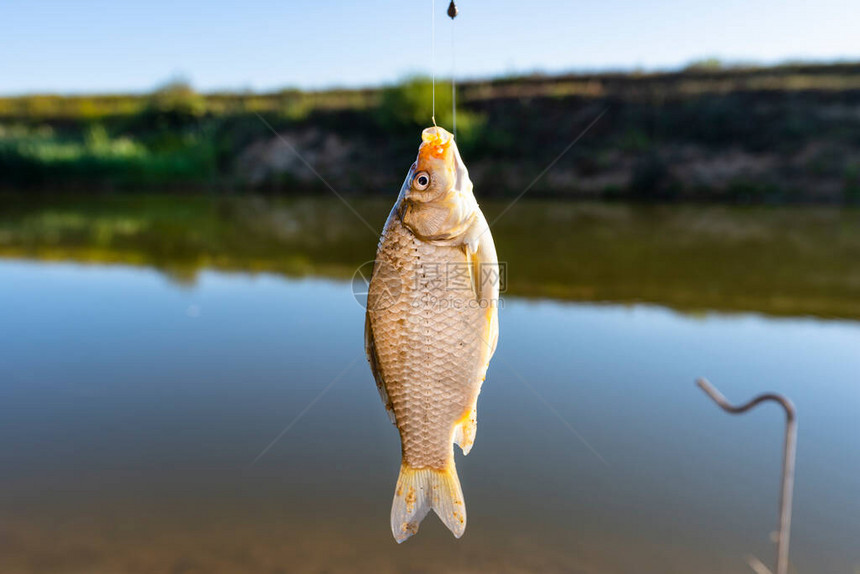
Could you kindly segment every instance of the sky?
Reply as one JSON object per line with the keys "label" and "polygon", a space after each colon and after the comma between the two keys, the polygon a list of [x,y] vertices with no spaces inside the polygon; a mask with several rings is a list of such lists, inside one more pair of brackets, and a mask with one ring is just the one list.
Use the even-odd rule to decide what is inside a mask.
{"label": "sky", "polygon": [[761,63],[792,61],[860,60],[860,6],[856,0],[723,0],[719,2],[695,0],[459,0],[452,57],[452,24],[445,14],[448,0],[366,0],[358,3],[323,0],[234,1],[230,0],[189,1],[7,0],[0,3],[0,94],[147,92],[172,79],[188,79],[198,90],[270,90],[288,87],[311,88],[372,86],[392,82],[416,72],[449,76],[453,67],[458,78],[481,78],[515,73],[633,69],[672,69],[702,58]]}

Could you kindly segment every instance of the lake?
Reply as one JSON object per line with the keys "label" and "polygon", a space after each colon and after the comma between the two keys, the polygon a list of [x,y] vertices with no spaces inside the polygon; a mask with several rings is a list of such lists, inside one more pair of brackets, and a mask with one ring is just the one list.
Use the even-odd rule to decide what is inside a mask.
{"label": "lake", "polygon": [[[508,264],[499,344],[479,401],[477,438],[470,456],[455,455],[469,515],[465,536],[456,541],[434,516],[427,516],[418,535],[399,547],[392,538],[388,518],[399,462],[399,439],[379,400],[363,351],[364,310],[352,292],[354,269],[373,257],[388,201],[351,198],[352,210],[336,199],[313,197],[289,200],[155,196],[0,198],[0,572],[526,572],[722,574],[748,572],[747,555],[773,564],[784,415],[771,403],[737,418],[720,411],[693,383],[705,376],[737,404],[765,390],[791,397],[799,411],[799,441],[791,556],[795,573],[860,573],[860,383],[860,211],[820,207],[787,208],[520,202],[492,227],[500,258]],[[505,202],[484,206],[491,221],[506,210]]]}

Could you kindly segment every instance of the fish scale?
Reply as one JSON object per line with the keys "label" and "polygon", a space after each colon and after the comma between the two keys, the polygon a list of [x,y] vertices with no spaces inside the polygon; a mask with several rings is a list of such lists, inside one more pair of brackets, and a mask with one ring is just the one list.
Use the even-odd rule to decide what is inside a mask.
{"label": "fish scale", "polygon": [[[394,216],[387,223],[377,260],[390,265],[400,273],[401,292],[397,301],[386,309],[368,311],[375,338],[376,350],[387,393],[401,434],[404,461],[416,468],[444,469],[453,455],[452,438],[454,424],[469,412],[480,388],[479,346],[484,344],[475,332],[475,325],[484,320],[486,310],[479,308],[457,309],[450,305],[451,298],[475,298],[468,292],[447,290],[445,274],[449,265],[469,265],[464,248],[423,244]],[[373,290],[383,288],[383,283],[371,282],[370,299],[380,296]],[[428,281],[427,273],[441,277]],[[452,353],[450,341],[455,341],[456,353]]]}

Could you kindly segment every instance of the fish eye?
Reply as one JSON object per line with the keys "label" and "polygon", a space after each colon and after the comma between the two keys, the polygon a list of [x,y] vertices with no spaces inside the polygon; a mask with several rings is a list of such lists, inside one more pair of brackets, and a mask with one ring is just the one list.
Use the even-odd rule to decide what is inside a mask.
{"label": "fish eye", "polygon": [[416,189],[420,191],[426,190],[430,183],[430,177],[428,173],[423,170],[415,175],[412,181],[412,186]]}

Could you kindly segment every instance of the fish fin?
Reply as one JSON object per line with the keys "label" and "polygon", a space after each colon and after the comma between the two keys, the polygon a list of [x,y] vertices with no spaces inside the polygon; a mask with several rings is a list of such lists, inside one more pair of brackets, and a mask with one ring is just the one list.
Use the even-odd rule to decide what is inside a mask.
{"label": "fish fin", "polygon": [[465,244],[467,248],[467,251],[471,257],[476,254],[479,246],[480,236],[476,237],[468,237]]}
{"label": "fish fin", "polygon": [[492,235],[489,230],[488,224],[483,214],[479,212],[467,234],[465,249],[469,259],[472,275],[472,285],[477,299],[487,305],[495,306],[498,300],[501,279],[499,263]]}
{"label": "fish fin", "polygon": [[502,280],[502,268],[499,264],[493,239],[483,214],[479,213],[470,233],[477,234],[478,248],[469,258],[472,277],[473,291],[478,302],[487,311],[481,320],[483,324],[477,325],[479,334],[487,347],[483,355],[483,370],[481,377],[482,381],[496,348],[499,334],[498,311],[499,294]]}
{"label": "fish fin", "polygon": [[453,440],[461,448],[464,455],[469,453],[474,442],[477,429],[476,410],[474,406],[465,417],[457,423],[454,428],[454,435]]}
{"label": "fish fin", "polygon": [[381,399],[391,422],[396,425],[396,419],[392,404],[386,390],[383,378],[379,370],[379,360],[376,352],[369,313],[366,313],[365,330],[365,348],[367,356],[376,384]]}
{"label": "fish fin", "polygon": [[453,459],[445,470],[426,468],[416,469],[402,463],[391,510],[391,528],[396,542],[401,543],[417,533],[421,522],[432,508],[448,529],[458,538],[464,534],[466,523],[466,512],[461,488],[454,464]]}
{"label": "fish fin", "polygon": [[489,362],[495,352],[498,343],[499,331],[498,310],[494,307],[487,309],[487,336],[488,351],[489,351],[484,368],[484,375],[489,365]]}

